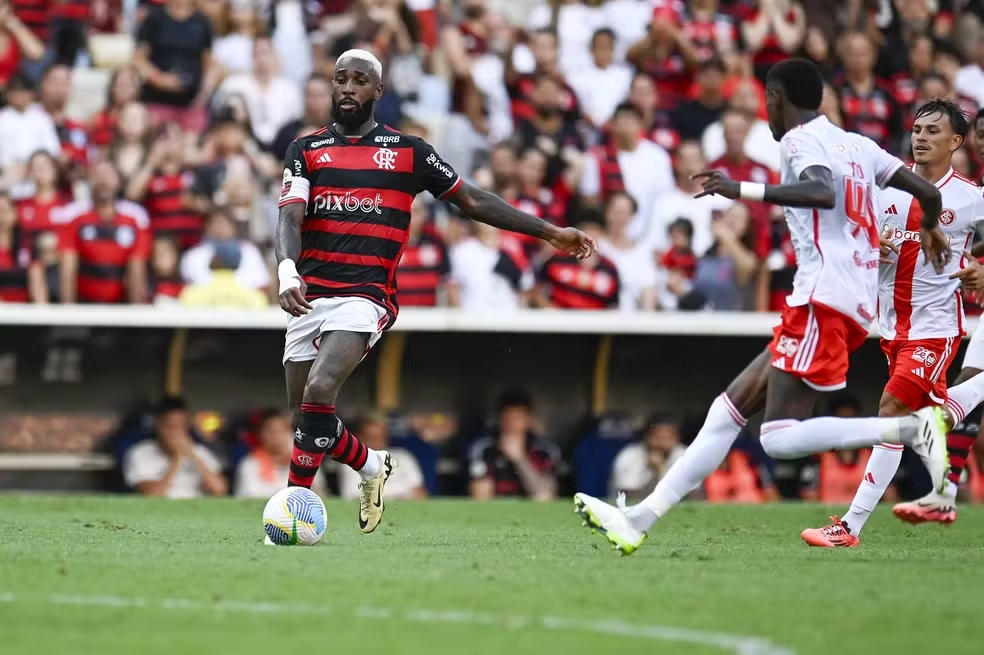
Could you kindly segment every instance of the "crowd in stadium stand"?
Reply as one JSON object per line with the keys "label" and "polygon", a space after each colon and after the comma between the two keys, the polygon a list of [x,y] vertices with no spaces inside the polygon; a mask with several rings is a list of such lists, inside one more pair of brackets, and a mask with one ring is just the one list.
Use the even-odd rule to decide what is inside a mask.
{"label": "crowd in stadium stand", "polygon": [[[0,301],[265,306],[275,300],[272,245],[282,158],[290,141],[330,122],[332,70],[336,55],[352,47],[368,48],[383,61],[386,93],[375,109],[378,121],[429,139],[460,174],[549,222],[583,227],[599,239],[599,254],[579,263],[534,241],[461,220],[447,206],[423,195],[414,205],[411,238],[397,274],[401,305],[502,312],[525,306],[634,311],[705,309],[763,311],[780,309],[795,272],[793,251],[780,209],[760,203],[693,197],[698,188],[689,176],[707,167],[720,168],[739,181],[775,181],[779,150],[765,122],[763,79],[770,65],[792,54],[818,62],[829,81],[823,111],[832,120],[905,157],[914,107],[931,96],[958,98],[972,118],[984,101],[984,1],[964,0],[561,0],[524,3],[463,0],[15,0],[0,3],[0,184]],[[981,164],[972,139],[953,161],[961,174],[977,179]]]}
{"label": "crowd in stadium stand", "polygon": [[[415,500],[437,495],[466,495],[477,500],[505,498],[551,501],[576,489],[611,497],[623,491],[631,502],[647,495],[685,451],[699,424],[664,413],[644,419],[621,413],[607,413],[581,424],[567,444],[542,423],[530,396],[520,389],[503,392],[487,421],[480,425],[463,425],[447,415],[415,415],[372,412],[350,421],[360,439],[374,448],[389,450],[399,463],[387,485],[388,498]],[[181,398],[167,397],[135,420],[125,420],[103,440],[100,449],[115,454],[118,490],[172,498],[231,495],[265,499],[279,490],[287,478],[293,435],[289,415],[273,408],[225,418],[213,412],[191,412]],[[744,432],[720,467],[687,497],[714,503],[767,503],[782,500],[812,500],[830,504],[851,502],[872,449],[831,452],[801,460],[778,462],[768,458],[751,432]],[[885,500],[917,498],[928,483],[919,459],[907,452]],[[348,467],[331,464],[318,473],[314,487],[319,494],[355,498],[358,493],[359,476]],[[959,493],[963,501],[984,503],[984,482],[977,457],[972,457]],[[861,404],[851,395],[834,395],[822,408],[827,415],[847,417],[863,415]]]}

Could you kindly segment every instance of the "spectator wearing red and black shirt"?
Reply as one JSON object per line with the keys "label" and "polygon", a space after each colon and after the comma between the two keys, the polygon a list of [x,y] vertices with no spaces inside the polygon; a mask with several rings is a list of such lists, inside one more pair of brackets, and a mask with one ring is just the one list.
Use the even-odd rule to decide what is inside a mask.
{"label": "spectator wearing red and black shirt", "polygon": [[[537,289],[533,295],[534,304],[543,307],[592,310],[615,309],[619,306],[620,283],[617,268],[611,260],[597,253],[593,253],[587,258],[580,260],[564,253],[558,253],[549,258],[539,272]],[[577,227],[599,241],[604,235],[604,230],[600,222],[590,219],[580,221]]]}
{"label": "spectator wearing red and black shirt", "polygon": [[88,133],[87,126],[68,117],[66,111],[71,91],[71,69],[63,64],[57,64],[47,68],[41,79],[39,90],[39,102],[51,118],[56,130],[61,146],[63,160],[68,166],[69,170],[82,170],[88,163]]}
{"label": "spectator wearing red and black shirt", "polygon": [[[912,36],[909,43],[900,51],[890,52],[883,49],[883,58],[891,58],[886,61],[879,61],[879,70],[891,89],[897,104],[907,115],[916,106],[920,83],[923,77],[933,73],[935,45],[931,36],[927,34],[917,34]],[[907,125],[908,130],[912,125]]]}
{"label": "spectator wearing red and black shirt", "polygon": [[805,39],[807,26],[805,12],[800,4],[792,0],[746,0],[736,3],[733,13],[741,28],[741,33],[746,51],[752,55],[752,62],[756,78],[763,82],[771,66],[787,58],[798,50]]}
{"label": "spectator wearing red and black shirt", "polygon": [[115,303],[127,302],[138,303],[144,302],[146,293],[147,263],[150,247],[150,231],[136,219],[119,212],[116,200],[120,190],[121,182],[119,173],[111,162],[105,161],[93,166],[90,176],[93,207],[91,211],[78,217],[67,227],[62,245],[62,257],[60,271],[60,297],[62,302]]}
{"label": "spectator wearing red and black shirt", "polygon": [[58,188],[58,171],[56,159],[47,151],[37,151],[29,160],[27,166],[28,177],[33,186],[33,192],[29,197],[19,200],[16,204],[19,228],[23,242],[35,258],[41,250],[39,240],[43,238],[54,238],[56,244],[64,228],[63,224],[57,220],[58,209],[67,204],[67,199]]}
{"label": "spectator wearing red and black shirt", "polygon": [[150,229],[154,238],[167,237],[174,239],[182,251],[197,245],[202,237],[204,223],[201,215],[194,210],[191,196],[194,174],[183,167],[183,143],[180,136],[172,133],[157,140],[144,164],[127,184],[126,195],[128,199],[144,204],[150,218]]}
{"label": "spectator wearing red and black shirt", "polygon": [[554,31],[543,29],[535,32],[531,35],[529,44],[534,58],[534,74],[517,74],[510,66],[507,70],[507,90],[509,94],[514,122],[532,119],[537,111],[537,105],[534,99],[534,92],[538,75],[549,75],[558,85],[557,105],[565,121],[575,122],[582,118],[581,111],[575,91],[566,80],[559,67],[558,37]]}
{"label": "spectator wearing red and black shirt", "polygon": [[397,268],[396,281],[400,306],[432,307],[444,304],[451,306],[458,306],[458,291],[456,285],[450,283],[451,268],[448,250],[436,230],[428,229],[428,203],[419,195],[411,204],[411,217],[407,243]]}
{"label": "spectator wearing red and black shirt", "polygon": [[113,72],[107,91],[107,96],[104,108],[90,119],[89,128],[89,143],[100,148],[105,148],[111,145],[115,137],[118,118],[124,107],[138,100],[140,89],[140,80],[136,72],[130,68],[124,68]]}
{"label": "spectator wearing red and black shirt", "polygon": [[[575,123],[565,117],[563,89],[551,73],[541,73],[536,75],[536,82],[531,94],[531,98],[535,111],[531,118],[518,121],[515,134],[516,145],[522,150],[532,147],[540,149],[548,158],[545,186],[554,187],[566,173],[576,170],[584,147],[584,141]],[[570,189],[576,186],[576,179],[565,179]]]}
{"label": "spectator wearing red and black shirt", "polygon": [[524,497],[539,501],[551,501],[555,499],[557,490],[556,469],[559,462],[559,453],[553,444],[536,438],[533,433],[533,408],[532,401],[526,392],[512,391],[504,394],[499,402],[499,419],[495,436],[478,440],[472,445],[469,455],[470,493],[473,499],[486,500],[498,497]]}
{"label": "spectator wearing red and black shirt", "polygon": [[48,43],[51,10],[49,5],[51,4],[50,0],[9,0],[9,4],[17,18],[43,43]]}
{"label": "spectator wearing red and black shirt", "polygon": [[47,291],[44,283],[42,266],[34,260],[31,250],[22,238],[22,231],[18,229],[15,206],[8,194],[0,192],[0,303],[11,302],[17,303],[34,302],[47,302]]}
{"label": "spectator wearing red and black shirt", "polygon": [[[751,122],[745,114],[736,110],[728,110],[721,116],[722,128],[725,145],[725,152],[723,156],[709,164],[710,169],[721,170],[732,179],[741,182],[750,182],[762,184],[779,184],[778,174],[765,165],[750,158],[746,155],[744,146],[751,128]],[[754,223],[753,227],[756,231],[766,227],[774,210],[774,206],[763,202],[753,201],[745,201]]]}
{"label": "spectator wearing red and black shirt", "polygon": [[180,274],[179,268],[180,254],[177,243],[171,237],[154,238],[149,266],[149,300],[155,304],[162,304],[177,301],[185,286]]}
{"label": "spectator wearing red and black shirt", "polygon": [[693,100],[681,103],[672,113],[673,124],[682,140],[700,140],[708,126],[716,122],[727,105],[723,87],[725,72],[724,62],[718,58],[713,58],[701,62],[696,73],[697,97]]}
{"label": "spectator wearing red and black shirt", "polygon": [[[535,147],[524,149],[517,160],[515,177],[516,181],[514,196],[506,199],[516,208],[561,227],[566,226],[565,217],[571,192],[561,177],[551,190],[545,185],[548,161],[544,153]],[[510,234],[509,237],[519,243],[528,258],[536,260],[538,253],[549,247],[537,238],[526,235]]]}
{"label": "spectator wearing red and black shirt", "polygon": [[867,35],[854,31],[844,36],[840,44],[840,55],[844,68],[843,73],[835,82],[835,89],[840,97],[840,106],[845,130],[867,136],[889,152],[899,152],[902,133],[902,116],[891,89],[875,77],[874,71],[875,57],[874,47]]}
{"label": "spectator wearing red and black shirt", "polygon": [[[636,73],[632,80],[628,97],[628,102],[639,109],[642,114],[646,138],[660,146],[668,152],[674,152],[681,141],[680,135],[673,124],[671,111],[661,107],[656,87],[651,77],[645,73]],[[607,130],[603,136],[604,140],[610,137],[610,134]]]}
{"label": "spectator wearing red and black shirt", "polygon": [[683,9],[681,19],[683,33],[697,51],[697,55],[700,60],[719,58],[727,62],[736,51],[739,34],[733,17],[719,11],[719,0],[690,0]]}
{"label": "spectator wearing red and black shirt", "polygon": [[639,71],[647,73],[654,80],[663,108],[671,108],[687,97],[693,80],[692,71],[700,59],[697,48],[692,45],[682,29],[678,13],[672,7],[660,6],[654,9],[653,18],[645,38],[632,46],[626,55],[626,59]]}

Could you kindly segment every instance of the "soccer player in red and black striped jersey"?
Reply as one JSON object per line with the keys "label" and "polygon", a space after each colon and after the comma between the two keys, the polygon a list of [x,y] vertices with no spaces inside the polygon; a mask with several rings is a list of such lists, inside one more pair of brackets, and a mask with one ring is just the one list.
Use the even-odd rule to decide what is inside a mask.
{"label": "soccer player in red and black striped jersey", "polygon": [[113,303],[129,302],[138,303],[145,301],[147,270],[146,265],[151,244],[149,230],[135,218],[120,212],[116,202],[121,186],[120,174],[112,162],[104,161],[93,166],[90,176],[92,195],[92,210],[78,217],[66,228],[61,244],[63,252],[60,269],[60,297],[62,302]]}
{"label": "soccer player in red and black striped jersey", "polygon": [[349,50],[338,58],[332,85],[334,123],[319,132],[293,141],[287,152],[280,204],[280,218],[275,242],[279,268],[281,307],[292,316],[288,323],[284,358],[288,397],[297,428],[288,484],[309,487],[325,455],[358,471],[362,479],[359,524],[363,532],[372,532],[383,517],[383,486],[393,466],[389,453],[367,449],[338,419],[334,406],[341,386],[385,329],[395,321],[398,310],[395,281],[397,265],[407,243],[411,204],[416,195],[425,190],[456,205],[465,216],[501,229],[531,234],[572,255],[586,257],[594,250],[594,240],[576,229],[558,227],[517,210],[497,196],[466,184],[423,139],[403,134],[374,122],[374,107],[383,94],[381,63],[365,50]]}

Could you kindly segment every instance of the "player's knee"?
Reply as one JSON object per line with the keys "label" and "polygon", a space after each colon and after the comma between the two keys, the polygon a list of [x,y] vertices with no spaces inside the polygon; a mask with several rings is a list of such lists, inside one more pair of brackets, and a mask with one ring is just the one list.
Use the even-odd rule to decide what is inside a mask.
{"label": "player's knee", "polygon": [[316,403],[330,405],[334,404],[341,382],[341,378],[330,373],[318,373],[312,372],[305,386],[303,397],[305,403]]}
{"label": "player's knee", "polygon": [[760,443],[765,453],[773,459],[790,459],[802,456],[795,447],[795,427],[800,422],[786,420],[781,421],[763,423],[761,430]]}

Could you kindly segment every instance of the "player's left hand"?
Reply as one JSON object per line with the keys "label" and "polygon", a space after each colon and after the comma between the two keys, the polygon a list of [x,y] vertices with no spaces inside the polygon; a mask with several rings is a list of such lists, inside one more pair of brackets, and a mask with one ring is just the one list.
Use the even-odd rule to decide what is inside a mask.
{"label": "player's left hand", "polygon": [[965,266],[960,270],[950,275],[948,279],[958,279],[964,289],[977,292],[984,291],[984,266],[968,251],[964,251],[963,256],[968,260]]}
{"label": "player's left hand", "polygon": [[924,228],[920,230],[921,247],[926,257],[926,262],[932,265],[937,274],[942,273],[946,264],[949,263],[952,256],[951,248],[948,240],[941,228],[937,227],[931,230]]}
{"label": "player's left hand", "polygon": [[569,227],[565,228],[559,228],[546,238],[547,242],[552,246],[579,259],[585,259],[595,252],[597,247],[595,241],[587,234],[575,228]]}
{"label": "player's left hand", "polygon": [[892,240],[885,236],[881,236],[880,239],[880,255],[879,264],[892,265],[896,261],[889,256],[892,252],[897,256],[899,255],[900,251],[898,247]]}
{"label": "player's left hand", "polygon": [[710,195],[716,195],[735,200],[739,198],[740,192],[740,184],[730,178],[725,174],[718,170],[705,170],[691,176],[691,180],[702,180],[703,191],[694,197],[699,198]]}

